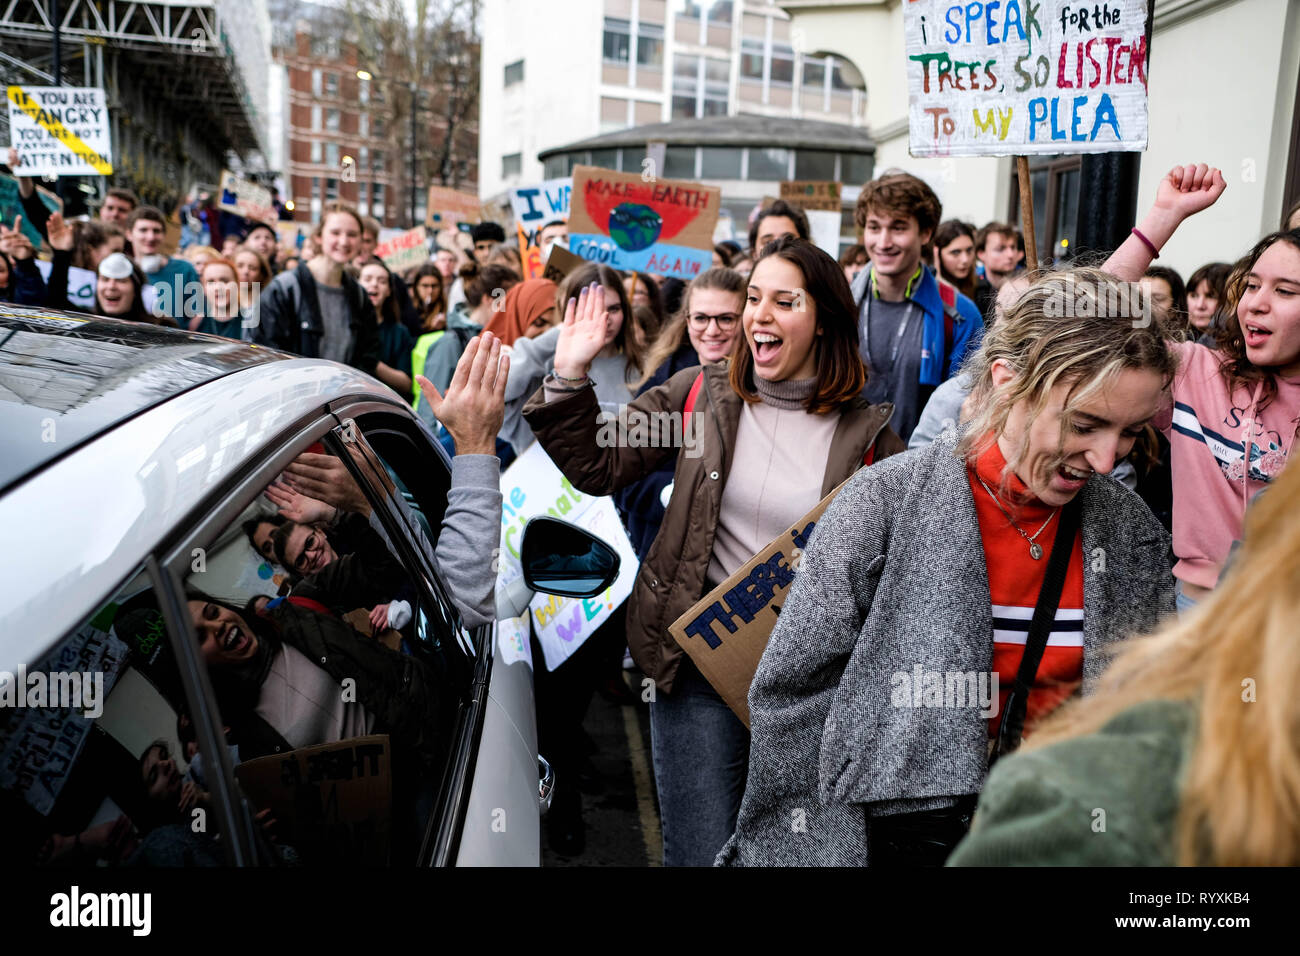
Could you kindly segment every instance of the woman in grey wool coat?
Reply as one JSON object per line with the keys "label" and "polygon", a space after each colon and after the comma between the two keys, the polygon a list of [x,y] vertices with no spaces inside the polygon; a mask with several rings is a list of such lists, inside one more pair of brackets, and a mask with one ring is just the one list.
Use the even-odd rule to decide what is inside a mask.
{"label": "woman in grey wool coat", "polygon": [[[1103,669],[1107,646],[1150,628],[1175,609],[1169,537],[1140,499],[1107,475],[1165,403],[1176,363],[1158,323],[1142,326],[1113,307],[1124,284],[1097,270],[1078,269],[1041,278],[990,331],[966,367],[974,382],[974,417],[961,432],[861,470],[846,485],[820,520],[749,691],[752,739],[747,787],[735,832],[718,857],[720,865],[900,865],[940,863],[961,835],[985,778],[1003,700],[997,691],[1013,684],[1063,508],[1078,497],[1079,533],[1072,537],[1062,595],[1028,699],[1027,729],[1081,686],[1085,694]],[[961,679],[992,694],[952,693]]]}

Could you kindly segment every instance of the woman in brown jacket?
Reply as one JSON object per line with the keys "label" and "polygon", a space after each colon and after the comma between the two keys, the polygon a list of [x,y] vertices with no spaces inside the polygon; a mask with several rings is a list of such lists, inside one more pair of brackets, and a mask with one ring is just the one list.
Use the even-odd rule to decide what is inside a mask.
{"label": "woman in brown jacket", "polygon": [[892,405],[869,405],[860,398],[866,374],[858,353],[857,313],[843,272],[830,256],[806,241],[789,238],[767,247],[750,277],[740,336],[728,362],[683,370],[629,404],[618,422],[602,421],[588,370],[605,341],[603,289],[596,284],[568,303],[551,373],[522,412],[538,439],[578,491],[605,496],[650,473],[671,456],[676,458],[674,485],[662,527],[640,569],[629,607],[627,634],[633,659],[658,687],[651,704],[653,754],[663,828],[665,865],[709,865],[733,830],[745,784],[749,733],[667,632],[671,623],[809,510],[864,463],[903,451],[903,443],[888,427]]}

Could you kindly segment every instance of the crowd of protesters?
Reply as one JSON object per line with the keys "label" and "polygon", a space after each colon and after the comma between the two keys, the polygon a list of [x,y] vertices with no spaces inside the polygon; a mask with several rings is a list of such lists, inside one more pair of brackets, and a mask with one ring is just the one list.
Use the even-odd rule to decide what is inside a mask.
{"label": "crowd of protesters", "polygon": [[[631,703],[622,670],[636,668],[655,684],[649,714],[665,864],[1300,863],[1300,759],[1285,680],[1299,661],[1289,629],[1300,571],[1295,469],[1284,471],[1300,421],[1300,204],[1285,212],[1280,230],[1183,276],[1154,262],[1182,221],[1213,206],[1227,187],[1218,169],[1175,167],[1126,241],[1106,257],[1026,271],[1024,237],[1009,223],[944,220],[939,199],[922,179],[894,170],[862,186],[854,213],[859,241],[835,258],[813,245],[805,212],[780,200],[754,213],[746,243],[719,243],[711,266],[688,283],[587,263],[556,281],[525,276],[519,249],[490,221],[401,275],[374,254],[381,224],[343,203],[327,204],[301,248],[281,245],[266,224],[167,256],[163,214],[114,189],[96,221],[71,223],[24,200],[53,260],[45,280],[19,224],[0,224],[0,300],[67,308],[70,268],[97,274],[92,313],[166,324],[348,364],[384,382],[448,443],[437,412],[462,356],[476,339],[509,356],[495,456],[503,469],[536,440],[579,492],[613,496],[641,564],[630,600],[556,671],[535,673],[541,746],[562,780],[547,826],[554,850],[582,850],[583,716],[593,692]],[[747,727],[669,634],[668,626],[842,484],[808,544],[749,692]],[[693,415],[697,448],[598,440],[605,414]],[[980,676],[991,683],[989,707],[931,704],[929,684],[899,692],[898,676]],[[1092,840],[1087,807],[1129,813],[1126,840]],[[542,229],[542,258],[568,241],[564,221]],[[1241,678],[1258,674],[1262,707],[1242,703]]]}

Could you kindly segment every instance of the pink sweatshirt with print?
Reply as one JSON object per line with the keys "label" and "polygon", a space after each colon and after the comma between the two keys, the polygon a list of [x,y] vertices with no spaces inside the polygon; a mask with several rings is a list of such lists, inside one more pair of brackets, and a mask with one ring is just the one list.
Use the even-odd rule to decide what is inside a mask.
{"label": "pink sweatshirt with print", "polygon": [[1194,343],[1173,344],[1181,364],[1174,381],[1172,419],[1167,411],[1158,423],[1170,441],[1173,494],[1172,527],[1176,577],[1191,584],[1214,588],[1235,540],[1241,539],[1245,509],[1250,499],[1282,473],[1300,421],[1300,380],[1277,379],[1278,393],[1259,410],[1260,390],[1254,384],[1230,390],[1227,377],[1220,371],[1221,353]]}

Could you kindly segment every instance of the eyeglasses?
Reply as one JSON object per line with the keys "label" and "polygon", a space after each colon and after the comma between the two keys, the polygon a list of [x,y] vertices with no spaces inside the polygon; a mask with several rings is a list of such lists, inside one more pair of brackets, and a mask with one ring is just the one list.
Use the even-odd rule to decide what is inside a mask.
{"label": "eyeglasses", "polygon": [[294,562],[294,569],[300,573],[304,571],[310,559],[322,548],[324,543],[323,538],[315,533],[310,533],[304,544],[302,551]]}
{"label": "eyeglasses", "polygon": [[697,332],[706,330],[711,322],[716,322],[720,330],[725,332],[731,330],[739,319],[735,313],[729,313],[717,315],[710,315],[699,313],[694,313],[689,315],[688,319],[690,327]]}

